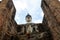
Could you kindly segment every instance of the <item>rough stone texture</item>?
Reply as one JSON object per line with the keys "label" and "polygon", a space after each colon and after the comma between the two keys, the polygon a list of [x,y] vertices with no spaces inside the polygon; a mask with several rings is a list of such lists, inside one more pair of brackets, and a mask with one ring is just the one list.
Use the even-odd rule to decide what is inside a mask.
{"label": "rough stone texture", "polygon": [[[39,32],[40,33],[36,33],[35,35],[35,33],[30,35],[30,39],[29,38],[29,36],[25,34],[22,35],[21,32],[22,27],[25,26],[26,26],[26,24],[22,25],[17,25],[15,21],[14,22],[14,18],[16,10],[13,4],[12,0],[2,0],[2,2],[0,4],[0,40],[47,40],[51,40],[52,39],[51,36],[50,32],[48,28],[48,27],[43,26],[42,24],[37,24],[39,25],[35,24],[38,26]],[[42,32],[47,32],[47,35],[42,37],[43,38],[39,38],[39,35],[40,37]],[[19,33],[20,31],[20,35]],[[36,38],[37,38],[38,39],[36,39]]]}
{"label": "rough stone texture", "polygon": [[60,2],[57,0],[42,0],[42,2],[41,6],[45,15],[44,16],[43,25],[44,23],[44,25],[49,27],[52,33],[52,35],[54,40],[60,40]]}
{"label": "rough stone texture", "polygon": [[[14,6],[12,0],[3,0],[0,2],[0,40],[53,40],[54,39],[54,40],[60,40],[60,2],[58,0],[42,0],[42,5],[41,5],[45,15],[44,15],[43,23],[42,24],[33,24],[38,26],[39,33],[36,33],[36,34],[35,33],[28,36],[26,34],[20,34],[21,33],[22,27],[24,26],[25,28],[26,24],[23,25],[17,25],[16,22],[15,22],[14,17],[15,17],[15,12],[16,12],[16,10]],[[43,37],[41,38],[39,36],[41,36],[42,35],[41,33],[47,32],[47,34],[45,34],[45,36],[43,35]],[[29,39],[29,36],[32,37],[32,38]],[[36,39],[37,37],[38,39]],[[52,35],[51,34],[52,34]],[[33,36],[33,37],[32,36]]]}
{"label": "rough stone texture", "polygon": [[12,0],[2,0],[0,4],[0,40],[7,40],[9,39],[4,39],[5,35],[11,35],[9,34],[14,35],[16,34],[15,28],[17,24],[16,23],[14,20],[14,18],[16,10],[13,4]]}
{"label": "rough stone texture", "polygon": [[[38,33],[33,31],[31,34],[27,35],[25,31],[23,34],[22,29],[24,26],[25,28],[27,24],[25,24],[17,26],[17,32],[18,30],[17,35],[18,36],[20,40],[53,40],[50,29],[44,25],[39,23],[40,24],[31,23],[33,24],[32,27],[35,25],[37,25],[39,32]],[[26,31],[26,30],[27,29],[23,30]]]}

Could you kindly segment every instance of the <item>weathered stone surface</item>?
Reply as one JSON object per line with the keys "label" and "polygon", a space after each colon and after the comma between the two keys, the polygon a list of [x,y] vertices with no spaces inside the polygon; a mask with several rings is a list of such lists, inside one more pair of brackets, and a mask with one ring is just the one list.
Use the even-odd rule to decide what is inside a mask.
{"label": "weathered stone surface", "polygon": [[[42,0],[42,8],[44,12],[44,16],[43,23],[41,24],[33,24],[36,25],[38,26],[39,33],[36,33],[35,35],[35,33],[28,36],[29,35],[23,34],[21,32],[23,25],[24,27],[28,24],[21,25],[17,25],[14,19],[16,10],[13,4],[12,0],[2,0],[0,3],[0,40],[53,40],[53,39],[56,40],[60,40],[60,2],[57,0]],[[43,36],[42,38],[38,37],[41,36],[44,32],[48,32],[44,35]],[[51,34],[52,34],[52,35],[51,36]],[[21,35],[22,35],[22,36],[21,37]],[[29,38],[30,36],[30,39]],[[36,39],[37,38],[39,39]]]}
{"label": "weathered stone surface", "polygon": [[49,27],[52,33],[53,37],[54,40],[60,40],[60,2],[57,0],[42,0],[42,5],[41,6],[45,15],[44,16],[43,24]]}
{"label": "weathered stone surface", "polygon": [[[33,23],[31,24],[35,24],[31,26],[34,27],[32,26],[37,25],[39,32],[34,32],[34,31],[30,34],[26,34],[26,32],[23,33],[22,30],[23,27],[27,28],[26,27],[27,24],[25,24],[17,26],[17,32],[18,30],[17,34],[18,32],[17,36],[18,36],[20,40],[53,40],[53,38],[52,38],[50,29],[44,25],[40,24],[41,23],[37,24]],[[27,29],[23,30],[26,31],[26,30]]]}
{"label": "weathered stone surface", "polygon": [[[11,35],[15,35],[16,34],[16,31],[15,30],[17,30],[15,29],[16,25],[17,25],[16,22],[14,21],[15,12],[16,12],[16,10],[14,6],[12,0],[2,0],[0,4],[0,40],[4,40],[4,38],[5,38],[5,40],[8,40],[9,38],[5,38],[7,36],[7,37]],[[8,36],[7,35],[8,35]]]}

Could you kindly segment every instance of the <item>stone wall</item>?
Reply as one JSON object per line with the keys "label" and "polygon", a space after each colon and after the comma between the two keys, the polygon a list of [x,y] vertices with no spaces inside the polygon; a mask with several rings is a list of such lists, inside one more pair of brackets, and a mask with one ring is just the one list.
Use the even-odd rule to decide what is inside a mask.
{"label": "stone wall", "polygon": [[[45,15],[44,15],[43,23],[42,24],[38,24],[38,26],[39,28],[38,28],[40,31],[39,32],[43,31],[42,32],[45,32],[46,31],[48,33],[48,35],[50,35],[49,37],[49,40],[52,40],[52,39],[50,39],[51,36],[52,36],[53,39],[55,40],[60,40],[60,2],[58,0],[42,0],[41,8],[42,7],[43,11]],[[18,36],[18,32],[19,32],[19,30],[21,31],[22,26],[21,25],[17,25],[14,19],[16,10],[14,6],[12,0],[3,0],[0,2],[0,40],[13,40],[16,39],[16,40],[20,38],[16,36]],[[46,37],[47,38],[46,40],[48,40],[48,37]],[[20,28],[19,30],[16,29]],[[42,39],[44,39],[45,40],[43,37]],[[15,38],[13,39],[13,37]],[[51,35],[51,34],[53,34]],[[37,25],[37,24],[36,25]],[[26,25],[25,25],[26,26]],[[21,27],[21,28],[20,27]],[[21,35],[20,36],[21,36]],[[39,36],[39,35],[38,35]],[[36,36],[35,36],[36,37]]]}
{"label": "stone wall", "polygon": [[[15,28],[17,25],[14,19],[15,14],[16,10],[13,4],[12,0],[2,0],[0,4],[0,40],[3,40],[5,34],[10,35],[15,35],[16,33],[15,29],[17,28]],[[7,39],[6,38],[6,40],[7,40]]]}
{"label": "stone wall", "polygon": [[53,39],[56,40],[60,40],[60,2],[57,0],[42,0],[42,2],[41,6],[43,10],[44,14],[44,17],[43,24],[49,27],[52,33]]}

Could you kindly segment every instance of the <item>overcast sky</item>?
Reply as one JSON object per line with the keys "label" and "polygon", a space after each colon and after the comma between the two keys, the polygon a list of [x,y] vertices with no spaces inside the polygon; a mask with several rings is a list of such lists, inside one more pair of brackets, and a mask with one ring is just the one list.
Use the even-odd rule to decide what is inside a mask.
{"label": "overcast sky", "polygon": [[41,23],[43,18],[43,14],[44,15],[41,8],[41,0],[13,0],[14,4],[16,8],[16,11],[15,20],[17,23],[18,24],[25,24],[26,23],[25,18],[25,16],[29,13],[32,17],[32,22],[35,23]]}

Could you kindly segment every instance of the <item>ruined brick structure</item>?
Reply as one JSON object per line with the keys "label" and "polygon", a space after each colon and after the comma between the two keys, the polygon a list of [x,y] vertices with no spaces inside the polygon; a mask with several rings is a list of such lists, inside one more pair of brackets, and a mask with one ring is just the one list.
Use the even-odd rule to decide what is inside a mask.
{"label": "ruined brick structure", "polygon": [[60,2],[57,0],[42,0],[42,2],[41,6],[43,10],[44,14],[44,17],[43,24],[49,27],[53,36],[53,39],[56,40],[60,40]]}
{"label": "ruined brick structure", "polygon": [[12,0],[2,0],[0,3],[0,40],[3,40],[4,39],[4,35],[7,34],[7,35],[14,34],[15,35],[16,34],[15,29],[16,25],[17,25],[15,21],[14,22],[14,18],[16,10],[13,4]]}
{"label": "ruined brick structure", "polygon": [[[0,40],[55,40],[60,40],[60,13],[59,15],[60,11],[60,2],[57,0],[42,0],[42,2],[41,6],[43,10],[44,14],[43,23],[37,24],[33,23],[33,24],[38,26],[39,32],[40,33],[35,34],[31,34],[30,38],[31,37],[30,39],[27,37],[29,36],[23,35],[22,36],[21,30],[24,25],[25,28],[26,24],[21,25],[17,25],[14,19],[16,10],[12,1],[13,0],[2,0],[0,3]],[[44,33],[44,32],[48,33],[45,35],[44,34],[42,38],[38,36],[42,36],[40,34]],[[29,39],[27,39],[27,38],[28,38]],[[37,39],[37,38],[38,38],[39,39]]]}

